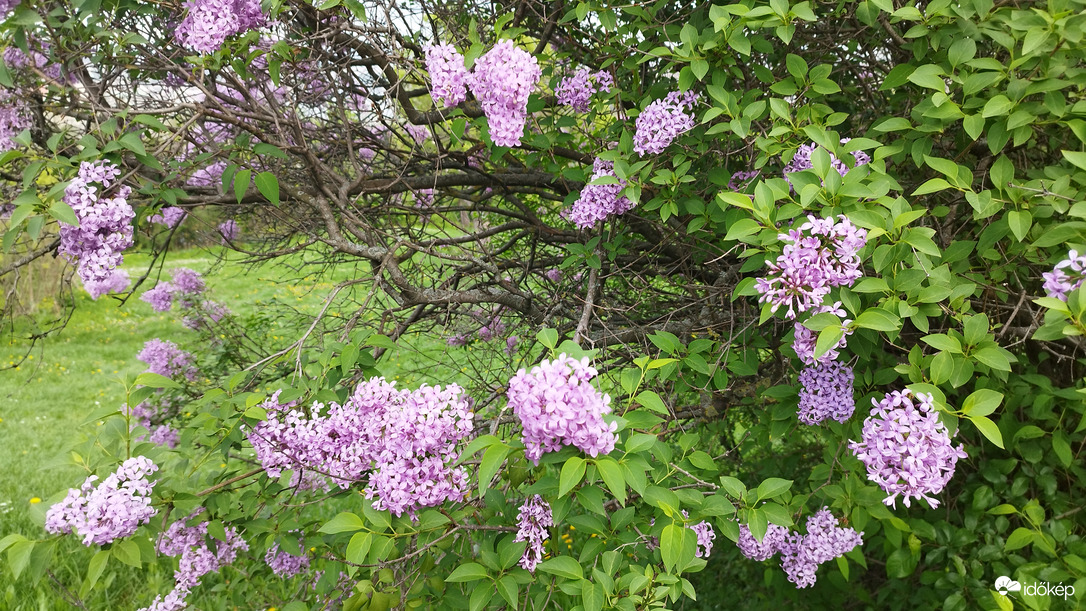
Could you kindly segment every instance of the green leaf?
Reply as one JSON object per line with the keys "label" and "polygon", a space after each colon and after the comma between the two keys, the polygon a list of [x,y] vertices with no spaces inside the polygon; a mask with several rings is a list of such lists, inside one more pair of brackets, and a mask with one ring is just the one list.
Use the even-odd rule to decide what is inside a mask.
{"label": "green leaf", "polygon": [[1024,240],[1032,224],[1032,217],[1029,211],[1016,211],[1010,211],[1007,215],[1008,223],[1011,230],[1016,239],[1020,242]]}
{"label": "green leaf", "polygon": [[998,427],[992,420],[985,416],[968,416],[973,423],[987,439],[1000,448],[1004,448],[1002,435]]}
{"label": "green leaf", "polygon": [[1005,96],[1001,94],[990,99],[985,105],[981,113],[984,118],[1007,115],[1015,105]]}
{"label": "green leaf", "polygon": [[690,529],[678,523],[673,523],[664,527],[660,537],[660,548],[663,561],[668,572],[673,572],[677,568],[685,567],[694,557],[696,552],[696,534]]}
{"label": "green leaf", "polygon": [[630,436],[625,445],[625,451],[628,453],[636,453],[650,448],[656,443],[657,439],[655,435],[643,433],[635,433]]}
{"label": "green leaf", "polygon": [[353,513],[347,512],[342,512],[321,527],[318,532],[329,534],[335,534],[345,532],[352,532],[361,530],[365,527],[365,523],[360,517]]}
{"label": "green leaf", "polygon": [[895,315],[887,311],[880,308],[869,308],[860,314],[853,323],[856,327],[888,332],[897,331],[900,327],[900,319]]}
{"label": "green leaf", "polygon": [[274,205],[278,206],[280,202],[280,193],[278,180],[272,173],[264,171],[258,174],[255,179],[255,184],[262,195],[270,202]]}
{"label": "green leaf", "polygon": [[1052,444],[1053,451],[1061,463],[1065,468],[1070,467],[1073,459],[1073,453],[1066,435],[1062,431],[1058,430],[1053,433]]}
{"label": "green leaf", "polygon": [[[37,542],[30,540],[24,539],[15,542],[9,546],[7,550],[8,562],[13,576],[17,580],[22,572],[28,564],[35,546]],[[104,552],[108,558],[109,552]]]}
{"label": "green leaf", "polygon": [[444,581],[454,583],[476,581],[483,579],[487,577],[487,570],[482,565],[473,562],[458,566]]}
{"label": "green leaf", "polygon": [[944,178],[933,178],[920,185],[912,194],[912,196],[924,195],[948,189],[953,187]]}
{"label": "green leaf", "polygon": [[1002,393],[988,389],[979,389],[968,396],[965,400],[962,407],[962,411],[966,416],[973,417],[986,417],[995,411],[1001,403],[1004,397]]}
{"label": "green leaf", "polygon": [[70,206],[62,200],[57,200],[50,206],[49,213],[54,219],[72,226],[79,226],[79,220]]}
{"label": "green leaf", "polygon": [[112,550],[114,556],[123,563],[136,568],[141,568],[141,553],[138,544],[132,540],[124,540],[113,545]]}
{"label": "green leaf", "polygon": [[835,325],[824,328],[820,331],[816,341],[814,356],[815,359],[819,359],[829,351],[837,346],[844,335],[844,329],[839,325]]}
{"label": "green leaf", "polygon": [[181,388],[181,385],[169,378],[159,374],[151,372],[145,372],[138,375],[135,381],[135,385],[153,388]]}
{"label": "green leaf", "polygon": [[1034,531],[1024,527],[1019,527],[1011,533],[1006,542],[1004,549],[1005,552],[1010,552],[1019,549],[1028,545],[1034,540]]}
{"label": "green leaf", "polygon": [[757,497],[759,501],[776,497],[782,494],[791,488],[793,481],[772,477],[763,481],[757,488]]}
{"label": "green leaf", "polygon": [[596,460],[596,465],[600,475],[607,487],[617,500],[624,506],[627,497],[625,477],[621,465],[613,459],[609,457],[603,457]]}
{"label": "green leaf", "polygon": [[346,550],[346,558],[349,563],[362,564],[366,563],[367,558],[372,542],[372,535],[367,532],[358,532],[352,536]]}
{"label": "green leaf", "polygon": [[1079,168],[1086,170],[1086,152],[1068,151],[1063,149],[1062,154],[1066,159]]}
{"label": "green leaf", "polygon": [[651,410],[664,415],[670,415],[670,411],[656,392],[652,391],[643,391],[634,399],[641,405]]}
{"label": "green leaf", "polygon": [[927,64],[919,67],[908,76],[908,80],[913,83],[922,87],[940,92],[944,92],[947,86],[942,77],[944,73],[942,69],[938,66],[933,64]]}
{"label": "green leaf", "polygon": [[518,603],[519,587],[515,578],[511,575],[505,575],[496,583],[497,589],[499,593],[508,604],[513,611],[516,611]]}
{"label": "green leaf", "polygon": [[547,560],[537,565],[537,570],[547,573],[574,580],[578,580],[583,579],[583,573],[582,568],[578,562],[569,556],[558,556]]}
{"label": "green leaf", "polygon": [[83,583],[80,589],[80,596],[85,598],[95,586],[103,573],[106,567],[110,554],[109,550],[99,550],[92,558],[88,564],[87,574]]}
{"label": "green leaf", "polygon": [[960,341],[954,338],[944,334],[933,334],[922,337],[921,340],[938,350],[949,352],[956,354],[962,354],[963,350]]}
{"label": "green leaf", "polygon": [[887,558],[886,567],[887,576],[893,579],[903,579],[911,575],[916,569],[918,564],[918,560],[907,547],[901,547],[896,550]]}
{"label": "green leaf", "polygon": [[584,611],[602,611],[605,601],[605,592],[602,584],[593,582],[588,580],[581,581],[581,595]]}
{"label": "green leaf", "polygon": [[250,182],[252,173],[251,170],[244,169],[237,172],[233,178],[233,188],[237,202],[240,203],[243,199],[248,189]]}
{"label": "green leaf", "polygon": [[990,515],[1004,515],[1015,514],[1019,511],[1012,505],[1008,504],[1002,504],[987,510],[986,513]]}
{"label": "green leaf", "polygon": [[555,329],[547,328],[538,332],[537,336],[537,340],[548,349],[554,349],[557,345],[558,337],[558,333]]}
{"label": "green leaf", "polygon": [[484,453],[479,466],[478,473],[479,480],[478,483],[480,497],[483,497],[493,478],[512,449],[511,447],[499,443],[490,446]]}
{"label": "green leaf", "polygon": [[580,483],[586,472],[586,464],[585,459],[575,456],[568,459],[563,466],[560,474],[559,497],[564,497],[576,486]]}

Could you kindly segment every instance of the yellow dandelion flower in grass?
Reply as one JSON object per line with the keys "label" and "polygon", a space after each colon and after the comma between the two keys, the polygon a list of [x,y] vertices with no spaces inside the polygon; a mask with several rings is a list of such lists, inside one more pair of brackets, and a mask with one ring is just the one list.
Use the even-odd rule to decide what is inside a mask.
{"label": "yellow dandelion flower in grass", "polygon": [[41,499],[38,497],[32,497],[29,501],[30,504],[37,504],[41,503]]}

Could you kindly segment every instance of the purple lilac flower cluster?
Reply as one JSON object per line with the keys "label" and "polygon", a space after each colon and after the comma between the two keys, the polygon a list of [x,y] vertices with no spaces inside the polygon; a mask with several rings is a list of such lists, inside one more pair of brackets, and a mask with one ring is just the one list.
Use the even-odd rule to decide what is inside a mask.
{"label": "purple lilac flower cluster", "polygon": [[[695,557],[702,558],[708,558],[711,552],[716,535],[708,521],[703,521],[689,527],[695,532],[697,539],[697,546],[695,552]],[[689,519],[689,514],[686,510],[682,510],[682,516]]]}
{"label": "purple lilac flower cluster", "polygon": [[510,147],[519,145],[527,118],[527,103],[532,90],[543,74],[534,56],[518,48],[509,40],[502,40],[476,61],[472,72],[467,79],[472,93],[479,101],[487,118],[490,135],[495,145]]}
{"label": "purple lilac flower cluster", "polygon": [[779,239],[785,243],[782,253],[775,262],[767,263],[770,274],[766,277],[757,279],[756,287],[760,295],[759,302],[770,302],[774,313],[783,305],[787,305],[787,318],[796,318],[796,310],[803,312],[820,305],[833,287],[851,285],[862,275],[859,251],[866,243],[866,230],[856,227],[842,214],[836,222],[833,218],[822,219],[809,215],[806,223],[779,235]]}
{"label": "purple lilac flower cluster", "polygon": [[199,187],[216,188],[222,185],[224,172],[228,166],[227,161],[219,159],[214,161],[208,165],[197,169],[190,175],[186,182],[188,186]]}
{"label": "purple lilac flower cluster", "polygon": [[300,542],[303,551],[302,555],[298,556],[293,555],[281,549],[278,543],[273,544],[267,551],[264,558],[266,563],[272,570],[275,575],[284,579],[296,576],[305,572],[309,569],[310,562],[308,557],[304,552],[304,540]]}
{"label": "purple lilac flower cluster", "polygon": [[871,400],[874,406],[864,423],[860,442],[850,440],[849,448],[867,468],[868,478],[890,495],[883,501],[888,505],[896,506],[897,495],[902,495],[905,506],[909,508],[911,499],[926,499],[932,508],[938,507],[939,501],[931,496],[940,493],[953,476],[957,460],[968,457],[960,443],[956,449],[952,444],[947,428],[939,419],[932,395],[924,393],[913,393],[907,390],[887,393],[881,401]]}
{"label": "purple lilac flower cluster", "polygon": [[146,342],[137,358],[148,365],[146,371],[172,378],[178,375],[183,375],[190,380],[195,379],[197,371],[192,362],[193,358],[191,354],[182,350],[171,341],[156,338]]}
{"label": "purple lilac flower cluster", "polygon": [[182,208],[175,206],[171,206],[162,209],[160,212],[153,215],[148,218],[148,222],[165,225],[168,229],[176,226],[187,216],[187,212]]}
{"label": "purple lilac flower cluster", "polygon": [[172,557],[180,556],[178,569],[174,572],[175,582],[174,589],[164,598],[157,596],[151,606],[140,611],[155,611],[179,609],[186,609],[184,601],[192,589],[200,585],[200,579],[206,574],[219,571],[222,567],[234,562],[239,552],[249,550],[248,545],[240,536],[236,528],[228,526],[225,529],[225,540],[216,543],[216,548],[213,552],[207,545],[208,527],[209,523],[205,521],[193,526],[186,525],[204,510],[200,508],[185,518],[174,522],[160,537],[155,548],[161,554]]}
{"label": "purple lilac flower cluster", "polygon": [[726,188],[731,191],[743,191],[749,184],[752,181],[760,175],[760,170],[755,170],[753,171],[739,171],[734,173],[729,180]]}
{"label": "purple lilac flower cluster", "polygon": [[[611,215],[621,215],[634,207],[633,203],[621,194],[627,185],[627,180],[618,179],[616,184],[589,184],[584,187],[578,199],[570,209],[563,211],[563,216],[581,228],[589,228]],[[606,176],[615,177],[613,162],[597,158],[594,162],[591,181]]]}
{"label": "purple lilac flower cluster", "polygon": [[209,300],[204,300],[188,310],[187,314],[182,317],[182,325],[191,330],[197,331],[210,328],[211,324],[216,323],[232,313],[228,307],[220,303]]}
{"label": "purple lilac flower cluster", "polygon": [[807,534],[803,535],[771,523],[761,544],[754,539],[746,525],[741,525],[738,546],[743,554],[749,558],[760,561],[767,560],[777,553],[781,553],[781,565],[790,581],[798,588],[810,587],[815,584],[818,565],[843,555],[861,544],[863,533],[847,527],[840,527],[838,521],[825,507],[807,519]]}
{"label": "purple lilac flower cluster", "polygon": [[425,59],[426,67],[431,79],[431,95],[436,103],[446,106],[456,106],[467,98],[467,83],[469,76],[465,64],[464,58],[450,43],[442,45],[430,45],[425,48]]}
{"label": "purple lilac flower cluster", "polygon": [[159,468],[148,458],[137,456],[128,459],[96,487],[94,483],[99,477],[90,475],[79,489],[70,489],[65,499],[49,508],[45,521],[45,528],[48,532],[68,534],[73,533],[83,536],[83,545],[97,544],[101,545],[132,535],[141,524],[146,524],[158,511],[151,506],[151,496],[155,483],[147,479]]}
{"label": "purple lilac flower cluster", "polygon": [[799,394],[798,419],[806,425],[816,425],[830,418],[842,423],[851,417],[855,409],[853,368],[835,361],[821,362],[805,368],[799,375],[800,390]]}
{"label": "purple lilac flower cluster", "polygon": [[617,423],[605,423],[602,415],[610,413],[610,396],[599,391],[590,382],[599,372],[589,365],[588,357],[577,360],[563,353],[553,361],[545,360],[529,371],[522,369],[508,382],[508,402],[523,427],[523,440],[526,447],[526,456],[537,465],[543,453],[560,450],[564,446],[572,444],[593,457],[611,452],[615,444]]}
{"label": "purple lilac flower cluster", "polygon": [[0,152],[11,150],[19,146],[13,139],[23,131],[30,128],[32,124],[30,114],[27,110],[25,103],[20,99],[12,95],[6,90],[0,90]]}
{"label": "purple lilac flower cluster", "polygon": [[10,12],[17,6],[20,4],[20,0],[0,0],[0,16],[3,16]]}
{"label": "purple lilac flower cluster", "polygon": [[197,53],[208,54],[217,51],[228,37],[262,26],[266,23],[266,16],[262,13],[259,0],[187,0],[184,5],[187,10],[187,14],[175,30],[175,38],[179,44]]}
{"label": "purple lilac flower cluster", "polygon": [[[812,142],[799,147],[790,162],[784,167],[783,172],[787,181],[788,174],[813,168],[811,157],[818,146]],[[833,154],[829,153],[831,166],[843,177],[850,169],[845,162],[837,158]],[[869,155],[862,151],[856,151],[852,153],[856,166],[869,164],[871,159]],[[851,140],[843,137],[840,142],[844,144]]]}
{"label": "purple lilac flower cluster", "polygon": [[84,288],[93,300],[97,300],[101,296],[112,293],[119,293],[127,290],[130,285],[130,278],[127,271],[120,269],[114,269],[104,280],[84,282]]}
{"label": "purple lilac flower cluster", "polygon": [[599,90],[609,92],[614,83],[614,79],[609,73],[602,71],[594,72],[585,67],[581,67],[575,71],[573,75],[565,78],[561,81],[555,91],[558,103],[564,105],[571,106],[575,112],[587,112],[590,108],[591,97]]}
{"label": "purple lilac flower cluster", "polygon": [[[149,431],[150,435],[144,434],[134,437],[134,441],[141,441],[146,438],[152,443],[175,449],[180,440],[180,432],[167,424],[162,424],[172,410],[169,399],[159,392],[154,401],[143,401],[131,409],[131,429],[141,427]],[[125,405],[122,409],[126,409]]]}
{"label": "purple lilac flower cluster", "polygon": [[140,299],[151,305],[156,312],[170,311],[175,300],[184,308],[189,308],[194,306],[198,297],[205,291],[205,285],[201,275],[197,272],[187,268],[180,268],[172,272],[173,282],[161,282],[152,289],[144,293]]}
{"label": "purple lilac flower cluster", "polygon": [[[458,456],[458,444],[472,432],[471,403],[459,386],[450,385],[445,388],[425,386],[413,391],[397,389],[382,377],[360,383],[347,403],[328,407],[315,402],[308,416],[300,410],[278,405],[278,392],[264,403],[269,417],[246,434],[269,477],[279,477],[284,469],[319,472],[344,489],[369,474],[365,494],[377,509],[389,509],[394,515],[414,514],[417,508],[435,506],[449,500],[461,500],[467,492],[468,476],[464,467],[452,467]],[[328,480],[316,476],[302,477],[296,473],[296,484],[305,488],[328,487]]]}
{"label": "purple lilac flower cluster", "polygon": [[133,244],[133,229],[131,223],[136,214],[126,200],[131,190],[125,185],[116,186],[112,198],[105,195],[121,172],[118,167],[108,162],[82,162],[77,175],[65,189],[64,201],[71,207],[79,221],[78,227],[61,222],[59,252],[69,259],[77,261],[77,272],[84,283],[106,281],[123,261],[123,251]]}
{"label": "purple lilac flower cluster", "polygon": [[229,219],[218,225],[218,231],[224,242],[231,242],[237,239],[240,232],[237,222],[233,219]]}
{"label": "purple lilac flower cluster", "polygon": [[544,554],[544,543],[549,537],[548,527],[554,526],[551,507],[539,494],[525,500],[518,512],[518,529],[514,542],[527,541],[528,545],[519,563],[521,567],[533,573],[537,564],[542,561]]}
{"label": "purple lilac flower cluster", "polygon": [[750,531],[747,525],[741,525],[737,545],[743,555],[750,559],[758,561],[765,561],[773,556],[787,540],[789,530],[785,527],[770,523],[767,528],[766,533],[761,542],[757,541]]}
{"label": "purple lilac flower cluster", "polygon": [[[25,52],[15,44],[9,45],[3,54],[4,62],[9,69],[28,72],[33,69],[37,69],[49,79],[58,82],[62,82],[62,75],[61,64],[50,59],[51,45],[46,41],[40,41],[28,35],[26,40],[29,52]],[[69,75],[69,82],[75,82],[75,75]]]}
{"label": "purple lilac flower cluster", "polygon": [[640,155],[657,154],[665,150],[678,135],[694,127],[694,118],[691,114],[699,96],[692,91],[682,92],[670,92],[665,98],[653,102],[640,113],[635,122],[636,131],[633,140],[633,150]]}
{"label": "purple lilac flower cluster", "polygon": [[[838,349],[847,346],[847,336],[852,334],[852,330],[849,326],[851,319],[846,319],[847,313],[842,306],[842,302],[838,301],[830,305],[821,305],[814,309],[813,314],[831,313],[842,319],[841,324],[843,335],[836,346],[828,350],[819,358],[817,362],[828,362],[836,359],[839,354]],[[817,363],[814,357],[817,339],[817,334],[797,321],[794,325],[794,334],[793,349],[802,362],[809,365]]]}
{"label": "purple lilac flower cluster", "polygon": [[1086,255],[1081,255],[1075,250],[1070,250],[1066,259],[1056,264],[1052,271],[1043,273],[1044,282],[1043,287],[1047,296],[1065,301],[1068,299],[1068,294],[1081,286],[1086,276]]}

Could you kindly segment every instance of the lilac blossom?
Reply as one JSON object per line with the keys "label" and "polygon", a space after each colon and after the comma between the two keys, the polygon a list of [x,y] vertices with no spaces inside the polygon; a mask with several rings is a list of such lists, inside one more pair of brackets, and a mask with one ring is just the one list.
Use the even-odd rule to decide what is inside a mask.
{"label": "lilac blossom", "polygon": [[239,234],[239,230],[237,222],[233,219],[228,219],[220,224],[218,227],[218,231],[225,243],[227,242],[236,240]]}
{"label": "lilac blossom", "polygon": [[805,368],[798,377],[801,388],[799,394],[798,419],[806,425],[816,425],[830,418],[842,423],[851,417],[855,409],[855,403],[853,387],[854,375],[852,368],[834,361],[821,362]]}
{"label": "lilac blossom", "polygon": [[614,184],[588,184],[582,190],[578,199],[570,209],[563,211],[562,215],[580,228],[588,228],[612,215],[620,215],[632,209],[635,205],[626,197],[621,195],[627,184],[626,180],[616,178],[613,167],[613,162],[596,158],[593,167],[592,181],[604,177],[615,178]]}
{"label": "lilac blossom", "polygon": [[960,443],[956,449],[952,444],[947,428],[939,419],[932,395],[924,393],[913,393],[907,390],[888,392],[881,401],[871,400],[874,406],[864,423],[860,442],[850,440],[849,447],[867,468],[868,478],[889,494],[884,504],[895,506],[898,495],[902,496],[905,506],[909,508],[911,499],[925,499],[932,508],[936,508],[940,502],[931,496],[940,493],[953,476],[957,460],[968,457]]}
{"label": "lilac blossom", "polygon": [[510,147],[519,145],[523,133],[527,115],[526,107],[531,93],[542,74],[535,57],[516,47],[511,40],[501,40],[489,51],[476,60],[473,70],[467,81],[473,94],[479,101],[487,118],[490,135],[495,145]]}
{"label": "lilac blossom", "polygon": [[424,385],[415,391],[399,390],[383,378],[375,378],[358,385],[350,398],[343,405],[314,403],[307,411],[279,407],[277,393],[264,404],[269,417],[246,434],[269,477],[279,477],[286,468],[295,470],[296,483],[305,488],[327,488],[329,483],[345,488],[368,477],[364,493],[378,510],[388,509],[395,515],[409,514],[413,516],[418,508],[436,506],[448,500],[461,501],[467,493],[468,477],[465,468],[452,466],[458,458],[458,444],[472,432],[471,404],[459,386],[433,387]]}
{"label": "lilac blossom", "polygon": [[813,586],[816,580],[816,571],[819,565],[840,556],[862,544],[862,532],[857,532],[851,528],[842,528],[838,526],[838,521],[826,507],[807,519],[807,534],[790,533],[783,543],[779,545],[778,550],[781,554],[781,565],[788,579],[799,588]]}
{"label": "lilac blossom", "polygon": [[640,155],[662,153],[677,136],[694,127],[694,119],[691,113],[698,99],[697,94],[691,91],[684,92],[670,92],[664,99],[654,101],[639,114],[635,123],[636,130],[633,140],[633,150]]}
{"label": "lilac blossom", "polygon": [[738,171],[732,174],[727,185],[727,189],[731,191],[741,191],[746,189],[750,182],[757,178],[760,174],[760,170],[755,170],[751,171]]}
{"label": "lilac blossom", "polygon": [[526,541],[528,545],[519,563],[522,568],[534,573],[537,564],[542,561],[544,554],[544,543],[549,537],[548,527],[554,526],[551,507],[539,494],[525,500],[518,512],[518,529],[514,542]]}
{"label": "lilac blossom", "polygon": [[197,305],[189,309],[187,314],[182,317],[182,325],[191,330],[198,331],[203,329],[210,328],[211,324],[217,323],[225,317],[231,314],[230,309],[226,306],[217,302],[209,300],[204,300]]}
{"label": "lilac blossom", "polygon": [[172,378],[178,375],[183,375],[190,380],[195,379],[197,371],[192,362],[193,358],[191,354],[180,349],[172,342],[156,338],[146,342],[143,348],[136,358],[148,365],[146,371]]}
{"label": "lilac blossom", "polygon": [[1043,287],[1047,296],[1065,301],[1068,299],[1068,294],[1081,286],[1086,275],[1086,255],[1081,255],[1073,249],[1068,252],[1067,258],[1056,264],[1052,271],[1043,273],[1044,282]]}
{"label": "lilac blossom", "polygon": [[0,88],[0,152],[11,150],[20,146],[14,139],[19,134],[32,126],[31,116],[27,109],[26,104],[20,99],[12,95],[6,90]]}
{"label": "lilac blossom", "polygon": [[303,553],[297,556],[289,553],[281,549],[278,542],[272,545],[267,551],[264,558],[265,562],[272,570],[275,575],[281,578],[289,578],[308,571],[310,563],[309,559],[304,552],[304,540],[300,540],[299,544],[302,548]]}
{"label": "lilac blossom", "polygon": [[519,337],[515,335],[509,336],[506,340],[506,344],[505,353],[509,356],[513,356],[520,341]]}
{"label": "lilac blossom", "polygon": [[48,532],[68,534],[74,533],[83,537],[83,544],[87,546],[94,544],[103,545],[119,539],[132,536],[141,524],[146,524],[158,511],[151,506],[151,495],[156,482],[149,481],[150,475],[159,469],[148,457],[139,456],[128,459],[95,488],[96,475],[90,475],[79,489],[70,489],[65,499],[50,508],[46,516],[45,527]]}
{"label": "lilac blossom", "polygon": [[[79,225],[71,225],[61,222],[59,252],[68,259],[77,261],[77,272],[84,283],[106,281],[123,261],[123,251],[133,244],[133,229],[131,223],[136,214],[126,200],[131,190],[126,186],[112,184],[121,171],[118,167],[108,162],[82,162],[77,175],[65,189],[64,201],[71,207],[79,221]],[[106,195],[112,189],[113,197]]]}
{"label": "lilac blossom", "polygon": [[209,522],[205,521],[191,527],[187,523],[203,512],[203,508],[199,508],[187,517],[173,523],[161,534],[156,546],[158,553],[172,557],[180,557],[178,567],[174,574],[175,580],[175,587],[165,598],[157,597],[151,606],[140,611],[151,611],[184,609],[188,608],[184,601],[192,589],[200,585],[200,579],[206,574],[219,571],[222,567],[234,562],[239,552],[249,550],[248,545],[240,536],[236,528],[229,526],[225,527],[225,540],[216,542],[214,552],[208,547],[207,542]]}
{"label": "lilac blossom", "polygon": [[[813,314],[830,313],[842,319],[841,324],[843,335],[836,345],[825,352],[817,361],[825,363],[835,360],[839,355],[838,349],[847,346],[847,336],[851,335],[853,331],[849,326],[852,320],[845,318],[848,314],[842,307],[842,302],[838,301],[830,305],[821,305],[813,310]],[[815,354],[817,338],[817,333],[809,329],[800,322],[795,322],[794,327],[794,335],[793,348],[800,360],[807,365],[812,365],[816,363]]]}
{"label": "lilac blossom", "polygon": [[760,294],[759,301],[771,303],[771,309],[774,313],[783,305],[787,305],[787,317],[794,320],[797,311],[804,312],[820,305],[834,286],[850,286],[862,275],[859,251],[866,243],[866,231],[855,226],[842,214],[837,222],[832,218],[822,220],[809,214],[805,223],[778,236],[784,245],[782,253],[775,262],[767,263],[769,276],[757,279],[756,288]]}
{"label": "lilac blossom", "polygon": [[128,289],[131,281],[127,271],[120,269],[114,269],[104,280],[84,282],[84,288],[93,300],[97,300],[101,296],[112,293],[121,293]]}
{"label": "lilac blossom", "polygon": [[437,104],[447,106],[456,106],[467,98],[467,90],[468,72],[465,66],[464,57],[450,44],[443,45],[430,45],[425,48],[425,59],[426,67],[431,79],[431,96]]}
{"label": "lilac blossom", "polygon": [[261,11],[259,0],[187,0],[184,6],[187,10],[187,14],[175,30],[175,38],[179,44],[197,53],[208,54],[217,51],[228,37],[265,25],[266,17]]}
{"label": "lilac blossom", "polygon": [[[702,558],[708,558],[711,552],[716,535],[712,527],[708,521],[703,521],[688,527],[694,531],[697,537],[697,544],[695,552],[695,557]],[[689,518],[689,514],[686,510],[682,510],[682,514],[684,518]]]}
{"label": "lilac blossom", "polygon": [[591,97],[599,90],[609,91],[613,84],[613,77],[608,73],[602,71],[594,72],[585,67],[580,67],[572,75],[562,79],[555,91],[558,103],[572,107],[575,112],[587,112],[590,108]]}
{"label": "lilac blossom", "polygon": [[405,124],[405,129],[417,145],[422,145],[429,139],[430,131],[425,125]]}
{"label": "lilac blossom", "polygon": [[741,525],[737,545],[743,555],[752,560],[761,561],[767,560],[776,554],[787,538],[789,532],[787,528],[779,525],[770,523],[761,542],[757,541],[746,524]]}
{"label": "lilac blossom", "polygon": [[163,209],[158,213],[149,217],[148,221],[152,223],[161,224],[171,229],[176,226],[187,216],[187,212],[182,208],[175,206],[170,206]]}
{"label": "lilac blossom", "polygon": [[206,288],[201,274],[188,268],[178,268],[172,272],[172,282],[161,282],[152,289],[144,293],[140,299],[151,305],[154,310],[160,312],[170,311],[175,301],[183,308],[188,309],[196,307],[199,298]]}
{"label": "lilac blossom", "polygon": [[178,446],[180,439],[180,432],[168,425],[163,424],[156,427],[152,430],[148,439],[152,443],[159,445],[165,446],[172,449]]}
{"label": "lilac blossom", "polygon": [[567,445],[575,446],[593,457],[611,452],[615,444],[617,423],[606,423],[602,415],[610,413],[610,396],[599,391],[590,382],[599,372],[589,365],[588,357],[577,360],[563,353],[553,361],[545,360],[529,371],[522,369],[509,381],[507,393],[509,404],[522,425],[527,458],[538,464],[542,454],[558,450]]}
{"label": "lilac blossom", "polygon": [[556,283],[560,281],[562,277],[562,271],[558,268],[552,268],[543,273],[545,277],[552,282]]}
{"label": "lilac blossom", "polygon": [[12,11],[16,7],[20,4],[20,0],[0,0],[0,16],[6,15]]}
{"label": "lilac blossom", "polygon": [[[819,146],[810,142],[809,144],[801,145],[789,163],[784,167],[783,172],[785,179],[789,181],[788,174],[814,168],[810,157]],[[849,168],[845,162],[835,157],[832,152],[829,152],[830,164],[842,177],[848,173]],[[869,155],[862,151],[856,151],[852,153],[856,167],[870,163],[871,159]],[[849,138],[840,139],[841,145],[850,142]]]}

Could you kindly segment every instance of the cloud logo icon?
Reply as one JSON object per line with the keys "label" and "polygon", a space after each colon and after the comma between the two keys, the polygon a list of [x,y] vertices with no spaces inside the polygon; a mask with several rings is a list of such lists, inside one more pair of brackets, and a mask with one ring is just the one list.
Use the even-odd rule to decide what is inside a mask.
{"label": "cloud logo icon", "polygon": [[1006,576],[1000,576],[995,582],[995,588],[1000,594],[1005,596],[1009,592],[1016,592],[1021,591],[1022,587],[1020,583]]}

